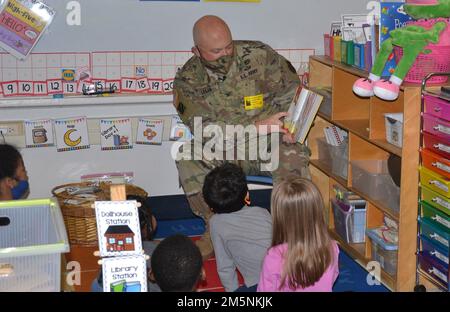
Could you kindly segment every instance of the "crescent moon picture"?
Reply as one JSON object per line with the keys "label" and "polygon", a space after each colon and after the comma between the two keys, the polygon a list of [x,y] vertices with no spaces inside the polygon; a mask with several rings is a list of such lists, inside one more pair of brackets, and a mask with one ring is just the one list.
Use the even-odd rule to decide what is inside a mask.
{"label": "crescent moon picture", "polygon": [[81,137],[75,140],[72,140],[70,137],[72,133],[77,131],[77,129],[69,129],[64,135],[64,143],[68,146],[73,147],[79,145],[81,142]]}

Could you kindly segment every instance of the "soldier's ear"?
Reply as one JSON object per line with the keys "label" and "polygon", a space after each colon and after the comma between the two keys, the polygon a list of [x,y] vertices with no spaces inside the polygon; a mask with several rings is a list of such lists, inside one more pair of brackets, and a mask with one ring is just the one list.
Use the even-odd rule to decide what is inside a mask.
{"label": "soldier's ear", "polygon": [[197,47],[195,46],[194,45],[191,49],[192,54],[193,53],[198,57],[200,57],[200,53]]}

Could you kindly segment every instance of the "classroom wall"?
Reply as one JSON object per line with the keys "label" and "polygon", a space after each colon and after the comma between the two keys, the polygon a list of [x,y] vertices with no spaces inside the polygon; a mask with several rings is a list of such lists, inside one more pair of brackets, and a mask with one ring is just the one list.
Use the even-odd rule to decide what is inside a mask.
{"label": "classroom wall", "polygon": [[[140,51],[167,51],[190,50],[192,44],[191,31],[193,22],[204,14],[217,14],[227,21],[236,39],[250,39],[261,40],[279,49],[314,48],[317,55],[323,52],[322,34],[328,32],[330,21],[340,20],[340,13],[366,13],[368,0],[262,0],[260,4],[240,3],[137,1],[139,0],[80,0],[81,10],[81,26],[68,26],[66,20],[68,0],[44,0],[47,4],[57,10],[57,15],[48,30],[32,52]],[[31,198],[47,197],[54,186],[77,181],[81,175],[96,172],[121,171],[134,171],[135,183],[146,189],[152,195],[180,194],[177,171],[170,153],[173,142],[166,141],[160,146],[134,146],[133,150],[111,151],[101,151],[97,144],[86,150],[58,153],[55,148],[39,148],[22,150],[30,178],[31,188]],[[148,101],[121,103],[96,102],[76,101],[71,102],[30,100],[26,99],[22,101],[0,99],[0,121],[26,119],[69,117],[84,115],[91,119],[109,117],[166,116],[176,113],[171,104],[171,96],[151,96]]]}

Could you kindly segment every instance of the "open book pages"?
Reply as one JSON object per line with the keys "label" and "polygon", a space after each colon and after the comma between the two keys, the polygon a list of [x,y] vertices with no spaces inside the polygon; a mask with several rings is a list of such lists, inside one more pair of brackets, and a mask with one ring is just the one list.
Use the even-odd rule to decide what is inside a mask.
{"label": "open book pages", "polygon": [[284,127],[292,134],[297,141],[303,144],[323,99],[323,96],[303,87],[300,86],[295,97],[289,108],[288,113],[284,121]]}

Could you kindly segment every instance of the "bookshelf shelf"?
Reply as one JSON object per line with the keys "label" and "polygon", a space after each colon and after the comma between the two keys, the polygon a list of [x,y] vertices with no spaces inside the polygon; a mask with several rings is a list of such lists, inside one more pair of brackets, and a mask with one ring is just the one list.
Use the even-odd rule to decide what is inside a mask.
{"label": "bookshelf shelf", "polygon": [[[416,259],[415,255],[417,230],[416,225],[417,209],[411,209],[417,206],[418,191],[417,189],[419,156],[418,152],[420,133],[420,85],[406,84],[402,86],[399,97],[396,101],[388,102],[375,98],[361,98],[352,93],[352,85],[358,78],[367,76],[367,72],[331,60],[323,56],[311,56],[310,61],[310,88],[331,88],[331,116],[319,112],[308,136],[308,143],[312,152],[310,167],[313,180],[319,187],[324,199],[330,233],[338,242],[343,250],[351,256],[364,268],[372,259],[372,242],[366,234],[365,244],[347,244],[334,230],[333,210],[329,201],[334,197],[333,186],[337,184],[350,190],[362,197],[368,202],[366,213],[366,228],[375,228],[382,225],[385,215],[398,223],[399,230],[396,274],[391,275],[381,270],[381,282],[393,291],[413,291],[415,284]],[[361,185],[354,185],[352,162],[356,161],[369,160],[382,163],[392,157],[391,154],[401,158],[401,166],[400,170],[401,186],[397,194],[400,198],[398,211],[383,197],[377,200],[360,191]],[[348,131],[349,143],[347,180],[335,175],[330,165],[319,158],[319,139],[324,138],[323,128],[333,125]],[[392,145],[386,141],[385,113],[403,113],[403,148]]]}

